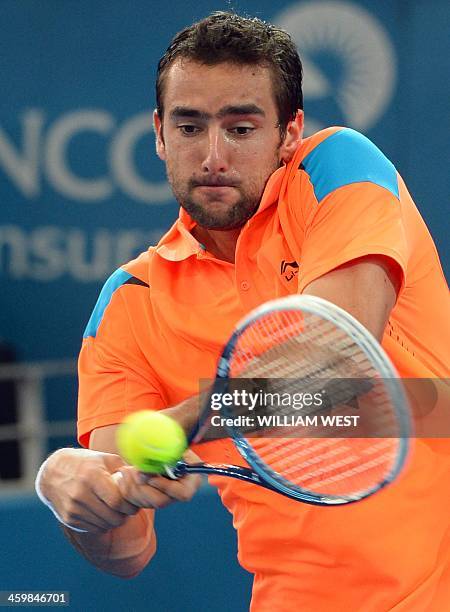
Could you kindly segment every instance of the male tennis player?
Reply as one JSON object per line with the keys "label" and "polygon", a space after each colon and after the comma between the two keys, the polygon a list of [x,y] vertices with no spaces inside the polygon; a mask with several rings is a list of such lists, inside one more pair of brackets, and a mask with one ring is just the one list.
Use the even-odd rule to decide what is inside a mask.
{"label": "male tennis player", "polygon": [[[449,296],[434,244],[404,184],[391,162],[365,137],[347,128],[329,128],[303,140],[301,62],[288,34],[268,24],[227,13],[216,13],[177,34],[158,66],[155,124],[157,153],[166,165],[169,182],[181,207],[179,219],[155,247],[115,272],[107,281],[88,324],[80,357],[79,440],[86,449],[60,449],[43,464],[39,477],[40,492],[65,525],[66,536],[84,556],[101,569],[125,578],[142,571],[156,550],[152,513],[175,500],[189,500],[199,486],[199,478],[193,475],[176,482],[157,476],[146,482],[116,454],[115,431],[125,415],[139,409],[168,409],[181,421],[193,420],[189,409],[179,403],[197,392],[199,378],[212,378],[220,350],[239,318],[268,299],[299,292],[316,295],[338,304],[360,320],[382,344],[403,376],[448,376]],[[251,610],[276,612],[339,610],[373,612],[442,612],[450,607],[449,455],[430,440],[418,440],[407,468],[396,483],[362,503],[336,508],[322,508],[301,504],[249,484],[222,478],[212,478],[238,529],[240,563],[255,575]],[[233,451],[225,440],[194,449],[203,458],[233,462]],[[120,469],[122,480],[117,486],[110,475]]]}

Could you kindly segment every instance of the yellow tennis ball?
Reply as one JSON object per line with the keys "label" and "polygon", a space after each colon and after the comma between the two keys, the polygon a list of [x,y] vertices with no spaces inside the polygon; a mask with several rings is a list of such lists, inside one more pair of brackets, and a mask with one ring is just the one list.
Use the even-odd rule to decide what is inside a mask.
{"label": "yellow tennis ball", "polygon": [[185,433],[181,426],[173,419],[163,413],[156,411],[145,410],[129,414],[118,428],[116,438],[119,452],[126,462],[143,472],[156,473],[164,473],[166,465],[173,466],[182,456],[187,447],[187,441]]}

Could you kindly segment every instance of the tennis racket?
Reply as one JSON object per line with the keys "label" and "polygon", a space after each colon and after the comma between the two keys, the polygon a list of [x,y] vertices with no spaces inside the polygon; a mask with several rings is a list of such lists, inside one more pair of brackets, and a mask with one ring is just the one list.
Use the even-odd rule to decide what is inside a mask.
{"label": "tennis racket", "polygon": [[219,360],[216,377],[196,426],[189,436],[189,444],[196,444],[216,438],[230,437],[249,467],[236,465],[188,464],[182,461],[167,469],[168,475],[175,478],[191,473],[217,474],[250,482],[303,502],[328,506],[352,503],[374,494],[396,478],[405,462],[410,434],[409,407],[400,379],[379,344],[363,326],[344,310],[325,300],[313,296],[297,295],[271,301],[256,309],[240,322],[226,345]]}

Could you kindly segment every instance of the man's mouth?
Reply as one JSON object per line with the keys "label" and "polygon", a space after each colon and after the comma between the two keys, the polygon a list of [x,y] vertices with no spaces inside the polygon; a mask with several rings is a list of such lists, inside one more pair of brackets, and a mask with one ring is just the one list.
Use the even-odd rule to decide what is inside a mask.
{"label": "man's mouth", "polygon": [[238,187],[238,182],[227,179],[222,179],[218,178],[216,179],[205,179],[201,181],[192,181],[191,184],[194,187],[217,188],[230,187]]}

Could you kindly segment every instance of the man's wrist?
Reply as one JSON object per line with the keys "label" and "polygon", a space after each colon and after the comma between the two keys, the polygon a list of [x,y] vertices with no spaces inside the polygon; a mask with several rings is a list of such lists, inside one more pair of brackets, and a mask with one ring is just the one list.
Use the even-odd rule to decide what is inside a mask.
{"label": "man's wrist", "polygon": [[49,508],[60,523],[70,529],[76,532],[82,533],[86,533],[86,530],[76,528],[68,524],[61,518],[52,504],[44,494],[41,487],[42,478],[45,470],[47,468],[49,460],[61,451],[65,449],[59,449],[44,461],[40,467],[37,474],[35,481],[35,490],[37,495],[41,502]]}

